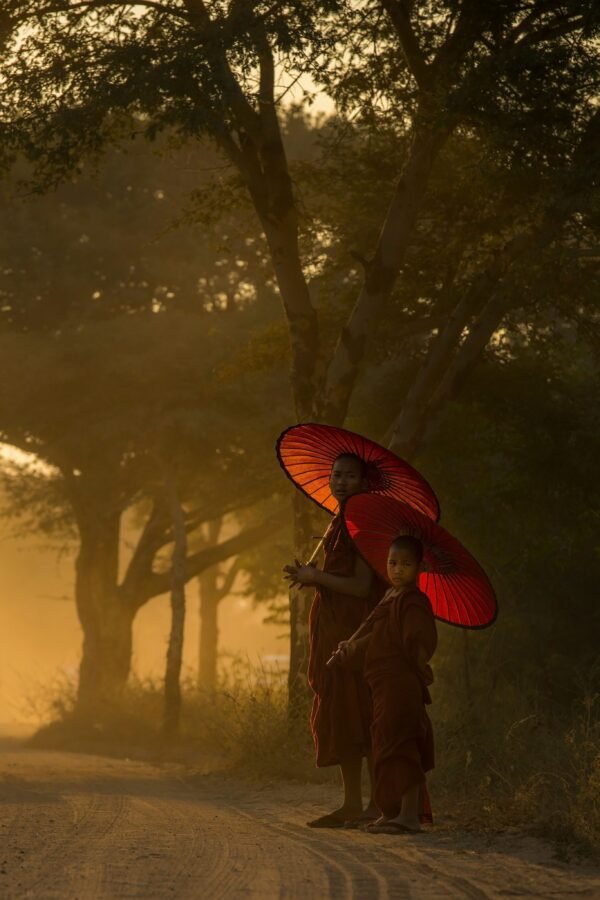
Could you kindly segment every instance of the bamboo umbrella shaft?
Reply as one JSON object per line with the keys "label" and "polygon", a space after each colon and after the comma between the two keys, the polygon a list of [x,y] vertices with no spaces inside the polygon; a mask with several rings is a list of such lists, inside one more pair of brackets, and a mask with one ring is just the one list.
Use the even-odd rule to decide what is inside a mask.
{"label": "bamboo umbrella shaft", "polygon": [[306,565],[311,565],[318,555],[320,551],[323,546],[325,538],[325,533],[319,541],[319,542],[310,557]]}

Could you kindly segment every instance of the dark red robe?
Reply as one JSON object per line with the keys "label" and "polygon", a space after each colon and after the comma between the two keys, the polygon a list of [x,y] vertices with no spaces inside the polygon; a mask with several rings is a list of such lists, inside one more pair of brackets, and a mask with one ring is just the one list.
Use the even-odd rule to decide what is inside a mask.
{"label": "dark red robe", "polygon": [[429,660],[437,646],[437,631],[429,598],[415,587],[401,592],[391,589],[373,613],[369,624],[371,633],[365,652],[364,674],[371,691],[373,714],[371,731],[375,781],[374,800],[385,817],[393,818],[399,815],[403,794],[416,783],[423,786],[423,821],[430,820],[430,810],[424,774],[434,768],[434,748],[432,726],[425,707],[431,702],[428,687],[432,674],[428,666],[421,671],[417,663],[419,645],[423,647]]}
{"label": "dark red robe", "polygon": [[[310,649],[308,679],[314,695],[310,721],[316,753],[316,764],[320,767],[340,764],[342,759],[351,755],[364,755],[370,748],[371,705],[368,688],[362,672],[352,672],[336,666],[327,668],[326,664],[340,642],[349,638],[378,603],[386,589],[383,583],[374,575],[368,598],[360,598],[332,591],[323,587],[317,587],[309,618],[309,633]],[[345,532],[340,517],[336,515],[330,524],[324,540],[325,557],[323,571],[342,577],[351,577],[355,572],[356,550]]]}

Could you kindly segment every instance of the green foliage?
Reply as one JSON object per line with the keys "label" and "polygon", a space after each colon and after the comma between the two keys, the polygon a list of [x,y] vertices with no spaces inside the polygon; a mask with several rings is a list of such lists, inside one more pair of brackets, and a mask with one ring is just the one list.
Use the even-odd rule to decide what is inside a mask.
{"label": "green foliage", "polygon": [[[176,463],[184,503],[218,514],[270,495],[275,483],[267,434],[275,434],[287,423],[285,383],[278,374],[280,364],[254,364],[244,350],[272,319],[274,302],[255,224],[223,215],[211,227],[174,227],[173,222],[191,188],[215,162],[214,154],[202,146],[178,150],[177,165],[139,141],[127,153],[111,152],[98,170],[85,173],[47,196],[5,199],[11,212],[0,231],[2,307],[0,313],[0,340],[5,367],[0,393],[1,439],[34,454],[54,468],[28,473],[13,468],[5,481],[12,509],[46,530],[72,528],[70,479],[87,478],[87,503],[108,501],[120,509],[160,491],[160,456]],[[224,375],[233,366],[235,378]]]}
{"label": "green foliage", "polygon": [[286,67],[293,68],[310,49],[318,50],[321,41],[317,14],[336,7],[334,1],[307,4],[302,2],[230,4],[218,0],[192,8],[176,2],[149,5],[142,11],[133,3],[112,4],[94,3],[71,9],[51,1],[36,5],[14,0],[8,4],[7,18],[14,31],[7,43],[5,71],[12,85],[11,94],[5,93],[0,102],[0,113],[7,145],[17,144],[28,153],[40,184],[49,184],[76,169],[83,155],[97,155],[106,143],[133,135],[137,127],[129,116],[142,116],[144,133],[152,140],[165,129],[189,138],[207,134],[218,141],[234,123],[232,110],[238,94],[222,61],[224,51],[252,107],[260,101],[255,69],[263,39],[286,58]]}
{"label": "green foliage", "polygon": [[[87,471],[95,465],[119,468],[124,490],[134,495],[152,469],[152,455],[169,451],[180,454],[182,464],[190,465],[190,455],[221,472],[231,469],[248,451],[243,434],[244,422],[253,422],[263,414],[262,391],[258,380],[240,408],[239,386],[220,384],[214,373],[226,345],[235,347],[248,322],[240,322],[237,335],[234,322],[212,322],[209,317],[170,313],[134,319],[125,317],[63,329],[49,340],[45,336],[6,334],[0,337],[6,375],[0,400],[4,426],[3,439],[64,469]],[[21,383],[18,397],[12,388],[15,383]],[[30,360],[24,372],[21,361]]]}
{"label": "green foliage", "polygon": [[[513,162],[519,159],[533,169],[552,157],[551,147],[559,153],[565,126],[577,121],[595,92],[589,90],[598,77],[595,43],[600,20],[597,4],[590,0],[583,0],[567,9],[543,3],[524,4],[516,0],[491,4],[453,0],[429,0],[412,4],[410,19],[414,42],[435,88],[435,98],[446,121],[460,121],[469,128],[482,129],[497,136]],[[337,49],[320,62],[319,75],[343,113],[356,112],[365,123],[390,126],[406,133],[422,96],[407,63],[406,53],[399,52],[398,35],[380,0],[368,0],[364,3],[347,2],[341,5],[339,13],[324,26],[324,31]]]}
{"label": "green foliage", "polygon": [[[528,677],[546,680],[546,656],[560,655],[566,675],[570,659],[589,663],[597,654],[593,635],[599,623],[594,597],[600,571],[597,543],[599,502],[596,469],[600,443],[597,386],[597,364],[581,353],[574,359],[569,341],[559,349],[555,343],[550,365],[544,352],[522,349],[519,361],[511,363],[510,373],[489,364],[481,367],[463,402],[453,406],[422,462],[439,489],[446,520],[481,557],[496,582],[506,627],[500,619],[497,630],[517,628],[504,650]],[[560,702],[558,687],[553,693],[552,702]]]}
{"label": "green foliage", "polygon": [[[108,151],[99,166],[86,165],[84,171],[45,195],[16,196],[9,183],[4,183],[2,201],[6,213],[0,231],[0,289],[1,293],[0,328],[27,331],[51,330],[67,323],[109,318],[124,313],[225,311],[260,296],[266,305],[273,295],[270,272],[265,272],[264,249],[254,218],[234,192],[231,209],[214,192],[218,183],[229,192],[227,169],[205,143],[174,147],[164,139],[150,146],[139,137],[122,150]],[[182,218],[182,210],[193,191],[207,193],[202,203],[196,197],[191,220]]]}
{"label": "green foliage", "polygon": [[[367,349],[366,376],[369,381],[383,365],[408,387],[431,342],[455,307],[491,266],[514,236],[536,229],[548,199],[560,192],[571,198],[583,179],[586,196],[578,211],[568,217],[556,237],[546,248],[531,247],[502,277],[508,316],[515,332],[520,325],[541,335],[558,316],[597,335],[596,300],[598,285],[598,156],[574,169],[561,163],[542,172],[507,162],[499,156],[493,135],[457,131],[439,156],[405,263],[372,343]],[[304,237],[307,244],[320,250],[319,263],[312,280],[326,339],[334,341],[352,306],[389,201],[390,184],[403,165],[407,151],[406,140],[393,128],[351,125],[343,120],[329,122],[316,132],[324,160],[304,162],[296,171],[301,195],[309,214]],[[498,284],[492,279],[479,302],[484,303]],[[387,414],[390,420],[402,404],[402,394]],[[577,134],[570,135],[573,153]]]}

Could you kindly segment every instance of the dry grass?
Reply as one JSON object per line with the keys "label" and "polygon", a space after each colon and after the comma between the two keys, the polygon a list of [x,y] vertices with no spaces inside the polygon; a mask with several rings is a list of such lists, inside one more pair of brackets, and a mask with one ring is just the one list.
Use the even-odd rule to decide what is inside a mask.
{"label": "dry grass", "polygon": [[183,704],[180,730],[177,739],[166,740],[162,734],[163,702],[162,685],[157,680],[132,678],[120,697],[107,709],[89,718],[76,715],[76,686],[63,675],[37,690],[28,702],[28,718],[35,716],[42,726],[33,739],[35,744],[89,752],[101,752],[147,759],[177,759],[192,766],[226,769],[259,778],[281,778],[320,782],[337,781],[337,772],[315,769],[310,735],[307,727],[308,707],[294,716],[289,714],[287,704],[287,674],[276,669],[256,668],[237,660],[213,692],[199,689],[191,678],[183,681]]}
{"label": "dry grass", "polygon": [[[431,780],[435,806],[460,826],[495,830],[511,826],[526,827],[554,840],[563,857],[578,849],[593,855],[600,855],[600,695],[586,696],[574,705],[570,719],[541,715],[534,697],[499,696],[492,710],[483,700],[466,711],[458,704],[436,704],[435,727],[438,763]],[[161,736],[162,696],[159,683],[134,681],[105,715],[85,722],[74,715],[74,687],[61,680],[36,697],[37,713],[53,723],[41,729],[34,741],[42,745],[155,759],[178,759],[193,768],[211,766],[259,779],[284,778],[305,781],[337,781],[337,771],[315,769],[305,714],[292,718],[287,713],[285,676],[275,671],[256,671],[238,664],[214,692],[199,691],[191,681],[185,684],[181,732],[177,741],[166,744]]]}
{"label": "dry grass", "polygon": [[[575,849],[600,857],[600,695],[589,695],[574,704],[570,718],[548,717],[536,712],[508,715],[495,712],[498,721],[492,722],[474,713],[436,724],[438,765],[432,780],[434,792],[443,805],[457,820],[474,827],[501,828],[513,826],[524,827],[554,840],[561,854],[566,856]],[[536,704],[524,699],[523,706],[531,708]]]}

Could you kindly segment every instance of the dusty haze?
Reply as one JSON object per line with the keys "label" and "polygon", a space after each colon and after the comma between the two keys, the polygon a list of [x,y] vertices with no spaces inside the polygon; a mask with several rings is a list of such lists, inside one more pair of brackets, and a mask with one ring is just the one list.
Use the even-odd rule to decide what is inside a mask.
{"label": "dusty haze", "polygon": [[[42,687],[62,671],[75,675],[80,656],[81,634],[73,599],[74,555],[73,549],[62,552],[55,546],[44,545],[44,538],[36,536],[30,538],[13,536],[10,525],[0,531],[0,723],[30,721],[35,718],[29,700],[41,694]],[[264,608],[253,608],[251,601],[241,597],[232,596],[221,602],[220,613],[220,649],[224,656],[222,666],[227,664],[227,654],[245,654],[254,662],[266,656],[287,654],[288,647],[280,626],[263,624]],[[153,598],[138,614],[134,628],[134,665],[136,673],[143,676],[162,675],[170,620],[168,596]],[[184,651],[185,673],[196,672],[198,656],[197,646],[199,630],[197,582],[191,581],[187,588],[188,612]]]}

